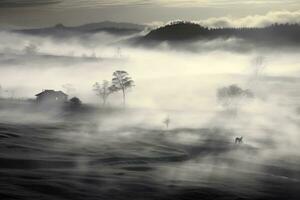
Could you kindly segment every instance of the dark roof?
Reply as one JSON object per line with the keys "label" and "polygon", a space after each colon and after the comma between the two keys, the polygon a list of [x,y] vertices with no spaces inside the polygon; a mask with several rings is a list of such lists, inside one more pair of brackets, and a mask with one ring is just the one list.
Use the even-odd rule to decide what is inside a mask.
{"label": "dark roof", "polygon": [[35,95],[36,96],[44,95],[45,94],[56,94],[68,96],[68,95],[61,91],[49,90],[44,90],[44,91]]}

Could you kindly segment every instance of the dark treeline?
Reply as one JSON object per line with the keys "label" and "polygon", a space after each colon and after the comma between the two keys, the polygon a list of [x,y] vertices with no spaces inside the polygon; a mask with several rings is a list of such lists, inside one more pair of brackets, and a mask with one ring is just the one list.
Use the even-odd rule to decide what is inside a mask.
{"label": "dark treeline", "polygon": [[283,43],[288,44],[300,44],[300,24],[274,24],[270,26],[261,28],[209,28],[201,26],[201,25],[189,22],[178,22],[176,23],[172,23],[163,27],[161,27],[152,31],[143,38],[143,41],[172,41],[208,39],[225,38],[229,38],[234,37],[252,41],[255,42],[263,42],[273,44],[279,44]]}

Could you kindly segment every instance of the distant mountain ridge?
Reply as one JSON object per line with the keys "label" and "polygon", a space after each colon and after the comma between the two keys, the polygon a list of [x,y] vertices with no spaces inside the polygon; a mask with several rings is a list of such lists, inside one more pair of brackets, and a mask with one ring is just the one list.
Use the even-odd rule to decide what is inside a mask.
{"label": "distant mountain ridge", "polygon": [[140,31],[144,30],[146,26],[144,25],[130,23],[118,22],[106,21],[102,21],[104,22],[95,23],[91,23],[83,25],[74,28],[76,28],[82,30],[88,30],[86,31],[92,30],[104,28],[112,28],[127,29],[140,30]]}
{"label": "distant mountain ridge", "polygon": [[129,23],[114,22],[108,21],[102,21],[104,22],[86,24],[78,26],[66,26],[62,24],[58,24],[52,27],[40,28],[29,29],[15,30],[15,32],[27,34],[38,35],[50,35],[67,36],[73,34],[95,33],[100,32],[107,32],[109,33],[118,35],[129,34],[137,33],[143,31],[146,27],[147,26],[137,24]]}
{"label": "distant mountain ridge", "polygon": [[[269,46],[274,45],[280,46],[281,45],[300,46],[300,24],[275,24],[267,27],[257,28],[253,27],[253,28],[244,27],[240,28],[208,28],[195,23],[179,21],[180,22],[174,22],[150,31],[148,34],[141,36],[140,35],[121,42],[132,44],[138,44],[150,46],[166,41],[172,43],[176,43],[200,40],[211,40],[221,38],[221,39],[238,38],[249,42],[253,44],[265,45]],[[60,37],[64,38],[72,36],[79,36],[103,32],[116,35],[129,35],[136,34],[148,29],[149,27],[143,25],[128,23],[123,23],[107,21],[102,22],[86,24],[78,26],[66,26],[62,24],[58,24],[54,26],[45,28],[27,29],[17,30],[14,32],[35,35],[42,35]]]}

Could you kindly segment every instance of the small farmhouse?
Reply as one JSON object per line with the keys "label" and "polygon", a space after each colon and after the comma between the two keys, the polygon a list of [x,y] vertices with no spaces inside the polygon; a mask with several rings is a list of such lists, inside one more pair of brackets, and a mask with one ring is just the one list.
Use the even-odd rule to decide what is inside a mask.
{"label": "small farmhouse", "polygon": [[35,95],[36,97],[36,102],[39,103],[63,103],[67,101],[68,101],[68,95],[61,91],[49,90],[44,90],[44,91],[40,93]]}

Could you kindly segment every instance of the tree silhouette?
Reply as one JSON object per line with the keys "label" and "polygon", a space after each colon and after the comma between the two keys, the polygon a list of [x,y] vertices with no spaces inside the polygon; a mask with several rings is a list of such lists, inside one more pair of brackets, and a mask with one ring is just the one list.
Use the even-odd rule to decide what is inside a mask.
{"label": "tree silhouette", "polygon": [[254,72],[254,77],[255,79],[259,79],[259,78],[261,75],[265,67],[264,63],[266,59],[264,59],[266,58],[262,56],[258,56],[251,62],[253,62]]}
{"label": "tree silhouette", "polygon": [[165,123],[167,130],[171,121],[169,117],[168,117],[164,119],[163,121],[164,125]]}
{"label": "tree silhouette", "polygon": [[217,94],[218,101],[224,106],[226,107],[229,106],[235,106],[243,99],[250,99],[254,97],[254,94],[248,89],[245,90],[234,84],[227,87],[223,87],[218,89]]}
{"label": "tree silhouette", "polygon": [[126,102],[126,91],[134,86],[134,82],[127,72],[125,71],[115,71],[113,74],[112,82],[112,86],[110,88],[112,92],[115,92],[122,91],[123,99],[123,105],[125,108]]}
{"label": "tree silhouette", "polygon": [[110,85],[109,81],[105,80],[101,84],[97,82],[93,85],[93,89],[96,93],[96,95],[100,97],[102,100],[103,106],[106,106],[106,103],[109,96],[112,92],[114,92],[115,89]]}
{"label": "tree silhouette", "polygon": [[75,108],[80,107],[82,104],[81,100],[79,99],[80,98],[74,97],[69,100],[71,104],[72,107]]}

